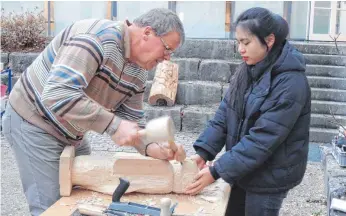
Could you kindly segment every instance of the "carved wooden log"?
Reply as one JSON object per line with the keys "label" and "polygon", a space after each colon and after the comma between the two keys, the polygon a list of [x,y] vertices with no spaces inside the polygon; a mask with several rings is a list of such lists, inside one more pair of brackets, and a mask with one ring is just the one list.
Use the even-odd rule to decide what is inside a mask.
{"label": "carved wooden log", "polygon": [[[121,177],[126,179],[130,182],[130,186],[125,193],[136,192],[151,194],[183,193],[185,188],[188,184],[192,183],[195,176],[198,172],[198,167],[194,161],[187,159],[181,164],[178,162],[159,160],[133,153],[116,153],[114,158],[108,158],[97,156],[83,155],[85,156],[70,157],[70,164],[67,160],[66,155],[71,156],[71,153],[62,152],[65,158],[64,163],[60,163],[60,192],[61,196],[70,196],[72,185],[77,185],[87,189],[111,195],[119,184],[119,178]],[[66,151],[71,151],[71,148],[65,148]]]}
{"label": "carved wooden log", "polygon": [[177,90],[178,80],[178,65],[175,63],[168,61],[163,61],[162,63],[158,64],[153,82],[149,96],[148,100],[150,105],[156,105],[163,106],[161,105],[173,106],[175,102]]}

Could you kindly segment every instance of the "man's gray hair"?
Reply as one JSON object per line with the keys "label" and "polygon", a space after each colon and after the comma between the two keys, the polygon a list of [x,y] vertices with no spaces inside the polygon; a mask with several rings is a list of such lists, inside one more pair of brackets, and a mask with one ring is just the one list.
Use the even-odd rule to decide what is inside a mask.
{"label": "man's gray hair", "polygon": [[162,8],[155,8],[145,13],[133,20],[133,23],[139,27],[151,26],[157,36],[162,36],[168,33],[173,31],[177,32],[180,36],[180,47],[185,41],[185,34],[184,30],[183,25],[179,17],[172,11],[168,9]]}

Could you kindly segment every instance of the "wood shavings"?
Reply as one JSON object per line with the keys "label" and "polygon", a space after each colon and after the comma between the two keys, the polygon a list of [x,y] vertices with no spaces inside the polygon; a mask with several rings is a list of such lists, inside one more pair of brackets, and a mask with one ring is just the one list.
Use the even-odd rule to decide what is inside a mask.
{"label": "wood shavings", "polygon": [[97,193],[93,192],[90,198],[89,196],[88,198],[84,199],[77,200],[75,204],[87,204],[98,205],[102,205],[104,202],[105,201],[101,198],[97,196]]}

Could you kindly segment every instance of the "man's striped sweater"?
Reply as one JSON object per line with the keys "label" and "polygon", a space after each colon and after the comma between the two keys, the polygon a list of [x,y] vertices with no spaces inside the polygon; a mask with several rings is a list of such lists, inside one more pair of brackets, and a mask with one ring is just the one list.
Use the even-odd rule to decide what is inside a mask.
{"label": "man's striped sweater", "polygon": [[14,110],[27,121],[45,130],[66,144],[77,145],[89,129],[103,134],[108,126],[120,118],[137,121],[142,127],[145,123],[143,108],[143,97],[147,75],[147,71],[128,61],[130,54],[130,38],[126,22],[118,22],[107,20],[81,20],[68,27],[56,36],[45,49],[23,73],[10,94],[10,103]]}

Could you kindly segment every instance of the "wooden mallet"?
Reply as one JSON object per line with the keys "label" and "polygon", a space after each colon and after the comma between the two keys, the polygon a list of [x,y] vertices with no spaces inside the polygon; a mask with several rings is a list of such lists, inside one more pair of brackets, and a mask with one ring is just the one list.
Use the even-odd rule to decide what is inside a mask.
{"label": "wooden mallet", "polygon": [[[171,117],[169,116],[163,116],[158,118],[150,120],[147,124],[145,129],[139,131],[138,133],[145,143],[159,142],[163,142],[167,141],[171,150],[175,152],[179,150],[178,149],[174,141],[174,137],[175,129],[174,123]],[[186,153],[184,151],[183,153],[178,160],[180,161],[184,161],[186,157]]]}

